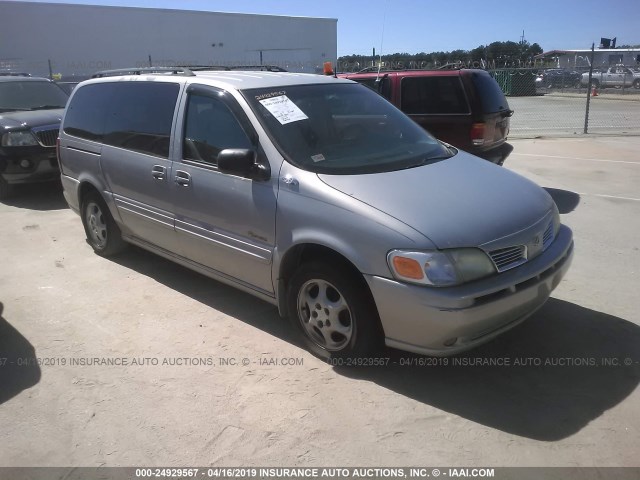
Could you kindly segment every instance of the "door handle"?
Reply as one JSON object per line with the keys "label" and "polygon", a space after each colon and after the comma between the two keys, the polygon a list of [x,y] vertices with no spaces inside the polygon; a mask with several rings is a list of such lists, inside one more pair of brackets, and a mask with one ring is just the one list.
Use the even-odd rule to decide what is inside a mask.
{"label": "door handle", "polygon": [[154,165],[152,169],[152,177],[156,180],[165,180],[167,171],[166,167],[158,165]]}
{"label": "door handle", "polygon": [[189,187],[191,183],[191,176],[188,172],[177,170],[176,173],[175,182],[179,185],[183,187]]}

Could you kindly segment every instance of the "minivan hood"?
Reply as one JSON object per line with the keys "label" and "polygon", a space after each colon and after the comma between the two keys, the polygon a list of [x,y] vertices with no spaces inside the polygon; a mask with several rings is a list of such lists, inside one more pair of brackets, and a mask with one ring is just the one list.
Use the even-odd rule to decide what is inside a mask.
{"label": "minivan hood", "polygon": [[428,238],[439,248],[475,247],[511,235],[530,226],[541,219],[552,208],[553,200],[547,192],[534,183],[515,173],[464,152],[460,151],[455,157],[419,167],[390,172],[361,175],[336,175],[318,174],[319,178],[328,185],[389,215],[410,226]]}
{"label": "minivan hood", "polygon": [[0,129],[32,128],[35,127],[48,125],[59,124],[65,109],[61,108],[59,109],[40,110],[30,111],[16,111],[0,113]]}

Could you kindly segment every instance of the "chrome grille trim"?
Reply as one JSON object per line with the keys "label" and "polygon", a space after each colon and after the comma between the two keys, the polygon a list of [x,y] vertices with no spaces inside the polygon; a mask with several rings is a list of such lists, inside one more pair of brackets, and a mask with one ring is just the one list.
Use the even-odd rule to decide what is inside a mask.
{"label": "chrome grille trim", "polygon": [[550,246],[554,239],[554,230],[553,221],[549,223],[549,224],[543,235],[543,251],[547,249]]}
{"label": "chrome grille trim", "polygon": [[516,267],[526,262],[527,260],[527,250],[525,245],[520,245],[494,250],[488,253],[495,266],[499,273]]}
{"label": "chrome grille trim", "polygon": [[58,134],[58,128],[53,129],[45,130],[32,130],[36,137],[41,146],[46,147],[55,147]]}

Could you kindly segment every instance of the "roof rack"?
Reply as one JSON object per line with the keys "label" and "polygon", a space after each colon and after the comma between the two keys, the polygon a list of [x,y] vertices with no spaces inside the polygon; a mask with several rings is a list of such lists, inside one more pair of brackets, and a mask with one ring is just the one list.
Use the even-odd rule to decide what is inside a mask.
{"label": "roof rack", "polygon": [[19,72],[7,70],[0,70],[0,76],[14,76],[31,77],[31,74],[24,72]]}
{"label": "roof rack", "polygon": [[264,71],[275,72],[286,72],[288,71],[278,66],[270,65],[259,65],[229,66],[193,65],[183,65],[176,68],[185,68],[191,70],[192,72],[199,71],[223,71],[246,70]]}
{"label": "roof rack", "polygon": [[253,66],[236,66],[226,67],[230,70],[255,70],[259,71],[280,72],[289,72],[285,69],[277,66],[271,65],[255,65]]}
{"label": "roof rack", "polygon": [[441,66],[436,69],[441,70],[460,70],[466,68],[465,66],[461,64],[452,63],[448,63],[446,64]]}
{"label": "roof rack", "polygon": [[[379,70],[380,73],[393,72],[403,72],[418,71],[447,70],[458,70],[466,68],[464,65],[451,63],[435,68],[427,68],[429,69],[421,68],[382,68]],[[378,72],[378,66],[371,66],[370,67],[366,67],[354,73],[374,73]]]}
{"label": "roof rack", "polygon": [[286,72],[288,71],[278,66],[268,65],[227,66],[195,65],[183,65],[172,67],[152,67],[132,68],[114,69],[99,71],[93,74],[90,78],[99,78],[124,75],[132,75],[153,74],[157,73],[162,74],[168,74],[188,76],[195,76],[195,71],[222,71],[245,70],[250,70],[276,72]]}
{"label": "roof rack", "polygon": [[195,76],[192,70],[186,67],[145,67],[141,68],[129,68],[105,70],[94,73],[91,78],[99,78],[123,75],[136,75],[160,73],[178,75],[191,76]]}

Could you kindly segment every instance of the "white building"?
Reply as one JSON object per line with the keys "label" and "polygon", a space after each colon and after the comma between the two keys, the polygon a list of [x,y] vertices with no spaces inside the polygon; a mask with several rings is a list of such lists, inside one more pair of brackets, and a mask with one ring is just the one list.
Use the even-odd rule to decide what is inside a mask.
{"label": "white building", "polygon": [[[627,49],[618,48],[616,49],[595,49],[593,64],[594,68],[607,68],[614,65],[621,64],[628,66],[633,66],[640,65],[640,49],[635,48]],[[536,60],[552,61],[555,67],[560,68],[569,68],[590,67],[591,49],[582,49],[580,50],[553,50],[536,56]]]}
{"label": "white building", "polygon": [[256,65],[275,65],[291,71],[314,73],[321,72],[324,61],[335,63],[337,59],[337,19],[245,14],[106,6],[0,1],[0,68],[27,72],[37,76],[61,75],[64,79],[85,78],[99,70],[121,68],[153,66],[200,65],[213,66]]}

